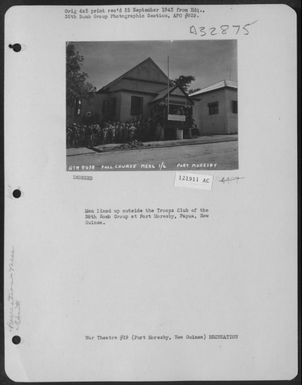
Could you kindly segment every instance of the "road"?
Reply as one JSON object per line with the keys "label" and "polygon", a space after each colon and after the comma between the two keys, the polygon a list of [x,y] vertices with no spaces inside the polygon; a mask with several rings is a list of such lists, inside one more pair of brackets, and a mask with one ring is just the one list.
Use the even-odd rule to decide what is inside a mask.
{"label": "road", "polygon": [[[126,169],[130,171],[137,170],[159,170],[164,164],[165,170],[186,169],[196,170],[201,169],[209,169],[226,170],[238,168],[238,141],[223,142],[206,144],[182,145],[184,146],[157,148],[146,148],[130,150],[117,150],[105,152],[95,152],[86,154],[67,156],[67,170],[72,171],[87,171],[91,170],[100,171],[118,171]],[[210,164],[215,165],[217,166],[210,166]]]}

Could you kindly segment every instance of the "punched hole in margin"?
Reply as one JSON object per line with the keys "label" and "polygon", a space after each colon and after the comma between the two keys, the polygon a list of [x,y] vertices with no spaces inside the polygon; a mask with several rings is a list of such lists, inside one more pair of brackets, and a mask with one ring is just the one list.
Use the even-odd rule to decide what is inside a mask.
{"label": "punched hole in margin", "polygon": [[17,43],[13,44],[9,44],[9,48],[13,49],[14,52],[20,52],[22,47],[21,48],[21,44]]}
{"label": "punched hole in margin", "polygon": [[13,190],[13,197],[16,198],[20,198],[21,194],[21,193],[20,189],[17,189]]}

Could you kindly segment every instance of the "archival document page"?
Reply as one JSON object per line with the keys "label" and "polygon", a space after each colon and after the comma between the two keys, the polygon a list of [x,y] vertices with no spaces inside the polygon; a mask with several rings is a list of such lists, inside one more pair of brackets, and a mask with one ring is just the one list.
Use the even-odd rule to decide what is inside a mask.
{"label": "archival document page", "polygon": [[297,375],[297,119],[296,14],[290,7],[283,5],[117,5],[113,6],[13,6],[5,15],[5,368],[8,378],[21,382],[72,381],[273,380],[289,380]]}

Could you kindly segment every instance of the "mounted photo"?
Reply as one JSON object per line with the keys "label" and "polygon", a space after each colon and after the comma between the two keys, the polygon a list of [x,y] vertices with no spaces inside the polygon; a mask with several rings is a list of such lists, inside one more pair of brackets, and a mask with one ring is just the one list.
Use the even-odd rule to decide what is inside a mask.
{"label": "mounted photo", "polygon": [[206,40],[188,41],[116,41],[94,42],[66,42],[66,141],[67,171],[163,171],[184,169],[189,170],[231,170],[238,169],[238,106],[237,63],[237,40]]}

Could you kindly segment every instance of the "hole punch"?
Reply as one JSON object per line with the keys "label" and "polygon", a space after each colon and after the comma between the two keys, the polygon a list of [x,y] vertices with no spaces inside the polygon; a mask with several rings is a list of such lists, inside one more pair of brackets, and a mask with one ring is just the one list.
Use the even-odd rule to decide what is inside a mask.
{"label": "hole punch", "polygon": [[13,49],[15,53],[16,52],[20,52],[22,47],[21,48],[21,44],[17,43],[13,44],[9,44],[9,48]]}
{"label": "hole punch", "polygon": [[19,198],[21,195],[21,191],[19,189],[15,189],[13,192],[13,197],[15,198]]}
{"label": "hole punch", "polygon": [[17,345],[20,344],[21,340],[21,337],[17,335],[16,335],[12,337],[12,340],[13,344]]}

